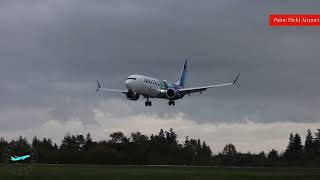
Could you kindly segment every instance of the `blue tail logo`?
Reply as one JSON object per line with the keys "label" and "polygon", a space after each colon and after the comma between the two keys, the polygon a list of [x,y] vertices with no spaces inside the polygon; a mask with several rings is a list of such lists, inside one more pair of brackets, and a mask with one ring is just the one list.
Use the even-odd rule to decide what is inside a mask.
{"label": "blue tail logo", "polygon": [[183,88],[184,86],[185,88],[187,76],[187,58],[184,63],[183,67],[181,71],[179,79],[175,84],[176,85],[177,85]]}

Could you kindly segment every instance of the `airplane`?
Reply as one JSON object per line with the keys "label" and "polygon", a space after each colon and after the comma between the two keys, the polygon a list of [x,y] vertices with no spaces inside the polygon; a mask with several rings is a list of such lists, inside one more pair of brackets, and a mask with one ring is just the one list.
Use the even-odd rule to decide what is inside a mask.
{"label": "airplane", "polygon": [[30,157],[30,155],[26,155],[22,156],[13,156],[15,157],[11,156],[11,161],[15,161],[24,160]]}
{"label": "airplane", "polygon": [[127,99],[135,101],[139,99],[140,95],[147,99],[144,106],[152,106],[152,102],[148,98],[160,98],[169,100],[168,102],[169,106],[175,106],[175,100],[182,99],[185,95],[189,95],[197,92],[201,93],[206,90],[210,88],[220,87],[225,86],[235,85],[240,75],[239,73],[232,82],[221,84],[215,84],[206,86],[194,87],[186,87],[187,71],[187,65],[188,59],[186,59],[182,68],[178,81],[174,83],[169,82],[165,80],[159,80],[155,78],[149,77],[147,76],[134,74],[127,77],[125,81],[126,90],[103,88],[98,80],[97,81],[98,89],[97,87],[96,92],[102,91],[117,92],[122,93],[126,95]]}

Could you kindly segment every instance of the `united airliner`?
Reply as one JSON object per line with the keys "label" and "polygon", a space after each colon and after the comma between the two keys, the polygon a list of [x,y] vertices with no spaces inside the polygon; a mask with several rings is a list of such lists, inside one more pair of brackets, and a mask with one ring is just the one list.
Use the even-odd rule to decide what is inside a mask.
{"label": "united airliner", "polygon": [[184,64],[181,71],[178,81],[174,83],[169,82],[165,80],[158,80],[158,79],[142,75],[138,75],[136,74],[128,76],[125,81],[126,90],[110,89],[101,87],[101,86],[98,80],[97,81],[98,88],[97,88],[96,92],[103,91],[117,92],[122,93],[126,95],[127,99],[135,101],[141,96],[147,99],[144,106],[151,106],[152,104],[149,98],[158,98],[167,99],[169,106],[175,106],[175,100],[182,99],[185,95],[189,95],[197,92],[201,93],[206,90],[211,88],[234,85],[239,77],[240,74],[237,75],[233,82],[221,84],[215,84],[206,86],[196,87],[185,87],[186,83],[187,75],[187,60],[185,60]]}

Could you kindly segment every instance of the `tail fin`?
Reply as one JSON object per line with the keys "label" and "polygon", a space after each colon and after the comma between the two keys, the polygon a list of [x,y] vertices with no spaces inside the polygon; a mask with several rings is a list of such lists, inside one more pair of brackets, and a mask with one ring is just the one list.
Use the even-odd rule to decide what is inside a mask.
{"label": "tail fin", "polygon": [[187,60],[189,59],[186,59],[184,63],[184,65],[181,71],[179,79],[175,84],[176,85],[183,87],[185,87],[186,83],[187,73]]}

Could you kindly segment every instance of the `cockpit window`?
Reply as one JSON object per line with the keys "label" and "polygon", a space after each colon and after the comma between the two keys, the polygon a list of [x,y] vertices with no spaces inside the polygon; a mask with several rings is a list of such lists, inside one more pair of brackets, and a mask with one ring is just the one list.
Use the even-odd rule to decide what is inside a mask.
{"label": "cockpit window", "polygon": [[125,78],[127,79],[136,80],[136,78]]}

